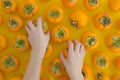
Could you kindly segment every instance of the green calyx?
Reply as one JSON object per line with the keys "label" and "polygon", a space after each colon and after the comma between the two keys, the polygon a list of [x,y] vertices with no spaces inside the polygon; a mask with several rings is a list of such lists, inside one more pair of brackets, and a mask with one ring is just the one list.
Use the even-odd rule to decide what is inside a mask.
{"label": "green calyx", "polygon": [[47,23],[46,22],[42,22],[42,28],[44,32],[44,34],[47,30],[46,29]]}
{"label": "green calyx", "polygon": [[97,79],[98,80],[102,80],[103,78],[103,74],[101,73],[97,73],[96,77]]}
{"label": "green calyx", "polygon": [[78,21],[72,20],[70,20],[71,25],[77,28],[79,28],[78,23]]}
{"label": "green calyx", "polygon": [[55,63],[53,63],[52,66],[52,73],[55,74],[62,72],[62,67],[61,63],[57,62]]}
{"label": "green calyx", "polygon": [[97,58],[97,62],[96,62],[99,66],[104,67],[105,67],[107,63],[105,57],[101,56],[98,56]]}
{"label": "green calyx", "polygon": [[89,77],[88,76],[82,69],[82,74],[84,77],[85,78]]}
{"label": "green calyx", "polygon": [[94,45],[96,41],[96,37],[91,36],[93,37],[89,36],[88,37],[86,40],[86,46],[89,46],[87,47]]}
{"label": "green calyx", "polygon": [[50,16],[54,18],[57,18],[61,16],[61,13],[57,10],[55,9],[51,11],[47,14]]}
{"label": "green calyx", "polygon": [[12,7],[12,3],[11,0],[3,0],[4,7],[7,8],[7,9]]}
{"label": "green calyx", "polygon": [[57,32],[55,33],[55,37],[60,38],[64,38],[66,34],[67,33],[63,30],[65,29],[59,28]]}
{"label": "green calyx", "polygon": [[98,4],[99,0],[89,0],[89,4],[92,6],[96,6]]}
{"label": "green calyx", "polygon": [[35,6],[34,4],[27,4],[24,8],[25,15],[26,14],[32,14],[34,10]]}
{"label": "green calyx", "polygon": [[19,23],[16,19],[12,18],[10,18],[8,26],[9,28],[13,28],[17,26]]}
{"label": "green calyx", "polygon": [[20,48],[25,49],[26,47],[26,43],[24,39],[20,38],[16,38],[16,43],[15,48]]}
{"label": "green calyx", "polygon": [[112,23],[112,21],[110,17],[106,15],[105,15],[99,19],[100,24],[104,25],[102,26],[107,26]]}
{"label": "green calyx", "polygon": [[120,37],[116,36],[114,36],[113,39],[113,41],[111,45],[112,46],[119,48],[120,48]]}
{"label": "green calyx", "polygon": [[9,57],[3,60],[3,64],[6,69],[10,67],[15,67],[16,65],[15,60],[14,62],[13,56],[9,56]]}

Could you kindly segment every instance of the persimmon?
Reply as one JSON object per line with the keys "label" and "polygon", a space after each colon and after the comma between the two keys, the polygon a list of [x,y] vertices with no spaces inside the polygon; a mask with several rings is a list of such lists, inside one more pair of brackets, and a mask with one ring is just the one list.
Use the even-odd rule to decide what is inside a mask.
{"label": "persimmon", "polygon": [[23,22],[21,18],[18,16],[11,16],[8,21],[8,24],[7,25],[9,30],[13,32],[19,31],[23,26]]}
{"label": "persimmon", "polygon": [[51,36],[54,42],[64,42],[68,40],[70,36],[69,30],[68,30],[66,26],[62,25],[58,25],[56,26],[52,29]]}
{"label": "persimmon", "polygon": [[77,10],[76,10],[72,12],[71,13],[69,16],[69,18],[71,25],[79,29],[80,28],[84,27],[88,22],[88,18],[87,14],[83,11],[79,9]]}
{"label": "persimmon", "polygon": [[0,25],[2,22],[2,16],[0,16]]}
{"label": "persimmon", "polygon": [[82,42],[86,48],[87,49],[91,50],[97,48],[99,44],[99,39],[95,32],[89,31],[88,31],[84,33],[81,39]]}
{"label": "persimmon", "polygon": [[25,51],[29,48],[29,44],[27,36],[23,34],[18,34],[14,37],[13,41],[13,45],[15,49],[21,52],[21,51]]}
{"label": "persimmon", "polygon": [[64,13],[61,7],[57,5],[53,5],[49,6],[49,8],[47,10],[46,17],[48,21],[48,22],[53,23],[57,23],[61,21],[63,19]]}
{"label": "persimmon", "polygon": [[58,80],[70,80],[69,77],[65,76],[63,77],[62,77]]}
{"label": "persimmon", "polygon": [[105,30],[109,29],[112,25],[113,23],[112,16],[110,14],[103,12],[96,14],[93,20],[95,27],[100,30]]}
{"label": "persimmon", "polygon": [[26,0],[20,5],[19,9],[20,13],[21,14],[23,18],[30,18],[36,14],[38,10],[38,6],[36,2],[34,1],[36,0]]}
{"label": "persimmon", "polygon": [[110,34],[106,40],[106,43],[109,49],[114,52],[120,52],[120,34],[118,33],[112,33],[114,34]]}
{"label": "persimmon", "polygon": [[0,51],[2,51],[6,49],[8,45],[8,42],[6,36],[5,36],[2,34],[0,34]]}
{"label": "persimmon", "polygon": [[51,54],[53,50],[52,46],[53,45],[49,44],[46,50],[45,57],[46,58],[48,58]]}
{"label": "persimmon", "polygon": [[4,76],[2,72],[0,70],[0,80],[4,80]]}
{"label": "persimmon", "polygon": [[120,28],[120,18],[117,22],[117,26],[119,30]]}
{"label": "persimmon", "polygon": [[120,62],[120,56],[117,56],[115,60],[114,59],[114,64],[116,68],[120,70],[120,65],[119,60]]}
{"label": "persimmon", "polygon": [[53,59],[53,60],[49,66],[49,71],[55,76],[60,76],[64,70],[64,67],[62,61],[58,58],[57,58]]}
{"label": "persimmon", "polygon": [[42,78],[39,80],[49,80],[46,78]]}
{"label": "persimmon", "polygon": [[108,76],[103,72],[100,72],[96,73],[96,74],[94,78],[94,80],[109,80]]}
{"label": "persimmon", "polygon": [[120,78],[120,74],[115,74],[112,78],[112,80],[119,80]]}
{"label": "persimmon", "polygon": [[19,65],[19,61],[18,57],[12,54],[7,54],[3,56],[0,58],[0,66],[3,71],[8,72],[12,72],[18,69]]}
{"label": "persimmon", "polygon": [[118,0],[108,0],[108,4],[110,9],[115,12],[116,12],[120,11],[120,1]]}
{"label": "persimmon", "polygon": [[17,5],[16,0],[2,0],[1,4],[2,2],[2,8],[4,12],[11,13],[16,11],[17,7]]}
{"label": "persimmon", "polygon": [[99,68],[100,69],[104,69],[108,67],[109,65],[109,58],[108,57],[104,52],[100,51],[98,52],[97,52],[93,55],[92,60],[93,63],[95,67]]}
{"label": "persimmon", "polygon": [[79,0],[62,0],[63,5],[68,8],[70,8],[76,6]]}
{"label": "persimmon", "polygon": [[23,77],[21,76],[12,76],[14,77],[10,77],[9,80],[23,80]]}
{"label": "persimmon", "polygon": [[91,79],[92,74],[91,70],[89,66],[85,64],[83,64],[82,73],[84,77],[84,80],[87,80]]}
{"label": "persimmon", "polygon": [[86,8],[90,10],[94,10],[100,7],[100,4],[101,0],[84,0],[84,4]]}

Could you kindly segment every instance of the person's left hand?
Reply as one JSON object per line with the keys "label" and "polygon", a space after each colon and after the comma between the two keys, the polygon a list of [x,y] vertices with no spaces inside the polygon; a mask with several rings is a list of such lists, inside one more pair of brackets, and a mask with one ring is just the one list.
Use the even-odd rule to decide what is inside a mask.
{"label": "person's left hand", "polygon": [[44,56],[44,54],[48,45],[50,38],[50,32],[49,32],[46,34],[44,34],[42,27],[42,17],[39,17],[37,21],[37,25],[36,27],[33,23],[33,21],[29,21],[28,24],[27,28],[26,26],[26,30],[28,33],[28,38],[31,45],[32,49],[31,57],[38,58],[40,58],[42,60]]}

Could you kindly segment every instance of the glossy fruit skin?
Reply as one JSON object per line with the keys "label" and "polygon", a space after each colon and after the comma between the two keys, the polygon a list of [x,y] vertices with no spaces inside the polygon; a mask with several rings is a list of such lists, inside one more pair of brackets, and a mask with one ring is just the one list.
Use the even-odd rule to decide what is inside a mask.
{"label": "glossy fruit skin", "polygon": [[95,10],[99,8],[101,3],[101,0],[98,0],[98,3],[95,5],[90,4],[90,1],[89,3],[90,0],[85,0],[83,1],[85,6],[88,10]]}
{"label": "glossy fruit skin", "polygon": [[0,80],[4,80],[5,76],[4,78],[3,72],[0,71]]}
{"label": "glossy fruit skin", "polygon": [[[108,30],[112,25],[113,24],[112,17],[109,13],[103,12],[99,12],[101,13],[96,14],[93,19],[94,27],[95,25],[96,29],[101,30]],[[103,19],[102,18],[104,17],[104,22],[102,22]],[[106,19],[106,20],[105,21],[105,19]],[[101,20],[101,23],[100,21]],[[105,24],[105,22],[106,22],[106,23]],[[104,23],[104,24],[103,25],[103,23]]]}
{"label": "glossy fruit skin", "polygon": [[84,80],[87,80],[91,79],[92,73],[89,66],[87,64],[83,64],[82,73],[84,77]]}
{"label": "glossy fruit skin", "polygon": [[42,78],[39,80],[49,80],[46,78]]}
{"label": "glossy fruit skin", "polygon": [[46,17],[49,23],[59,23],[63,18],[64,14],[63,9],[59,6],[54,4],[54,5],[49,6],[46,13]]}
{"label": "glossy fruit skin", "polygon": [[[59,58],[57,58],[53,59],[53,60],[49,66],[49,70],[51,74],[52,73],[55,77],[56,75],[56,77],[61,75],[64,71],[65,69],[62,62]],[[59,63],[61,66],[61,72],[55,73],[52,72],[53,69],[52,66],[54,63]]]}
{"label": "glossy fruit skin", "polygon": [[0,51],[2,51],[6,49],[8,45],[8,42],[6,36],[5,36],[2,34],[0,34]]}
{"label": "glossy fruit skin", "polygon": [[59,80],[70,80],[69,77],[65,76],[62,77],[61,76]]}
{"label": "glossy fruit skin", "polygon": [[115,74],[112,78],[112,80],[119,80],[120,78],[120,74]]}
{"label": "glossy fruit skin", "polygon": [[4,7],[4,3],[3,0],[2,0],[1,4],[2,6],[2,10],[7,13],[11,13],[15,12],[17,8],[17,4],[15,0],[11,0],[11,7],[8,8]]}
{"label": "glossy fruit skin", "polygon": [[120,10],[120,1],[118,0],[108,0],[108,5],[110,9],[114,12],[119,12]]}
{"label": "glossy fruit skin", "polygon": [[65,7],[70,8],[71,8],[77,5],[79,0],[73,0],[75,1],[71,0],[62,0],[62,3]]}
{"label": "glossy fruit skin", "polygon": [[[94,80],[105,80],[109,80],[108,76],[103,72],[100,72],[96,73],[96,74],[94,78]],[[100,77],[102,78],[98,79],[97,74],[100,74],[102,76]]]}
{"label": "glossy fruit skin", "polygon": [[[105,52],[102,51],[99,51],[94,54],[92,58],[92,61],[95,67],[99,69],[104,69],[108,67],[110,62],[109,62],[109,59],[108,56],[105,54]],[[100,62],[98,63],[98,57],[100,58],[101,57],[105,59],[99,59]],[[103,60],[104,62],[102,62]],[[101,60],[101,61],[100,60]],[[101,63],[100,63],[101,62]]]}
{"label": "glossy fruit skin", "polygon": [[[100,42],[98,37],[95,32],[89,31],[88,31],[84,33],[81,39],[81,41],[84,45],[86,49],[91,50],[92,50],[98,47]],[[95,39],[96,39],[94,44],[89,46],[86,45],[87,39],[89,37],[95,37]]]}
{"label": "glossy fruit skin", "polygon": [[[27,37],[25,34],[18,34],[14,37],[13,42],[13,47],[18,51],[23,52],[29,49],[30,45]],[[17,39],[21,39],[25,41],[24,42],[22,45],[24,44],[24,48],[18,47],[16,47],[17,43],[16,41]]]}
{"label": "glossy fruit skin", "polygon": [[[18,57],[13,54],[6,54],[0,58],[0,63],[1,69],[5,72],[12,72],[18,69],[19,65],[20,65]],[[12,67],[5,68],[5,66],[3,62],[3,60],[7,60],[8,58],[12,57],[13,61],[14,61],[15,65],[16,66]]]}
{"label": "glossy fruit skin", "polygon": [[23,80],[23,77],[21,76],[14,76],[9,79],[10,80]]}
{"label": "glossy fruit skin", "polygon": [[120,65],[119,60],[120,62],[120,56],[117,56],[114,61],[114,64],[116,68],[120,70]]}
{"label": "glossy fruit skin", "polygon": [[86,13],[83,11],[79,9],[77,10],[76,10],[70,13],[69,18],[70,22],[72,26],[77,28],[78,29],[83,27],[87,25],[88,21],[88,17]]}
{"label": "glossy fruit skin", "polygon": [[115,52],[120,52],[120,48],[115,46],[112,46],[113,41],[113,37],[116,36],[120,38],[120,33],[115,33],[108,35],[108,36],[106,40],[107,47],[108,47],[110,51]]}
{"label": "glossy fruit skin", "polygon": [[[12,16],[9,18],[8,25],[7,23],[8,29],[12,32],[16,32],[20,30],[23,26],[23,21],[21,17],[17,16]],[[10,28],[9,26],[10,22],[11,19],[15,20],[19,23],[13,28]]]}
{"label": "glossy fruit skin", "polygon": [[[34,1],[36,0],[25,0],[27,1],[23,2],[19,8],[19,11],[22,17],[25,18],[30,18],[37,14],[38,8],[38,6],[36,2]],[[26,5],[29,6],[27,5],[32,5],[32,9],[31,7],[32,11],[33,12],[29,12],[30,10],[28,12],[27,14],[24,10]],[[31,8],[27,8],[29,9]],[[33,6],[34,6],[34,7],[33,8]]]}
{"label": "glossy fruit skin", "polygon": [[0,24],[2,24],[3,20],[2,21],[2,16],[0,16]]}
{"label": "glossy fruit skin", "polygon": [[[58,25],[56,26],[52,29],[51,34],[52,39],[54,42],[58,42],[58,43],[67,41],[69,39],[70,35],[69,31],[66,26],[62,25]],[[61,34],[63,36],[58,36]],[[62,33],[58,32],[61,31],[62,31]],[[57,36],[59,37],[56,37]]]}

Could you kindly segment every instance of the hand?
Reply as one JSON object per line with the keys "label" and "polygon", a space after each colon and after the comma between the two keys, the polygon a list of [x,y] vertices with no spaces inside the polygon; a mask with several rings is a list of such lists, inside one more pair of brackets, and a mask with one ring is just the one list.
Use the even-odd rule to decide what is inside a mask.
{"label": "hand", "polygon": [[63,62],[64,65],[66,69],[71,80],[84,80],[82,73],[82,67],[84,59],[85,53],[85,49],[83,45],[84,44],[79,43],[78,41],[74,41],[75,45],[75,47],[73,43],[74,42],[69,41],[68,44],[69,46],[68,51],[68,55],[67,59],[64,57],[63,52],[60,57]]}
{"label": "hand", "polygon": [[41,61],[43,59],[44,55],[45,52],[49,42],[50,36],[50,32],[49,32],[46,34],[44,34],[42,27],[42,19],[40,16],[37,21],[37,26],[33,25],[33,22],[31,21],[28,22],[28,27],[27,25],[26,30],[28,33],[28,38],[31,45],[32,49],[31,57],[38,58],[36,57],[40,57]]}

